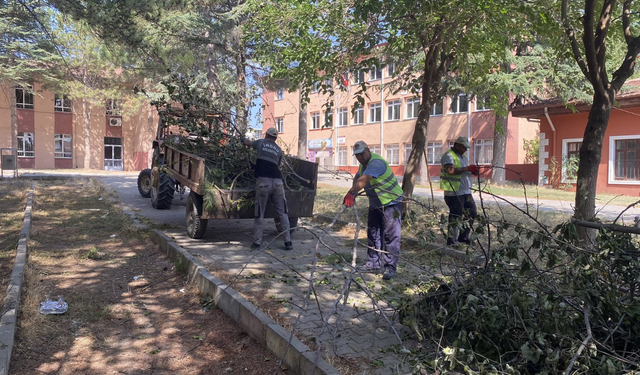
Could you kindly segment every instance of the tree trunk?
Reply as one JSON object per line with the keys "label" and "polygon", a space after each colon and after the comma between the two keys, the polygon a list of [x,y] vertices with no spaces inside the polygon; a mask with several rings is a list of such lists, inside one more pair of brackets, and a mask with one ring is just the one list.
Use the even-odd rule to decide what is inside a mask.
{"label": "tree trunk", "polygon": [[492,164],[493,168],[492,173],[492,182],[499,186],[505,186],[505,180],[506,171],[505,173],[506,161],[506,143],[508,131],[508,108],[506,108],[507,112],[506,116],[496,115],[494,129],[493,152],[493,157]]}
{"label": "tree trunk", "polygon": [[[415,185],[417,175],[424,156],[424,151],[426,147],[428,124],[430,113],[430,102],[428,99],[428,95],[423,95],[422,101],[415,127],[412,139],[412,149],[408,161],[406,165],[402,183],[402,188],[406,199],[411,199]],[[407,213],[409,205],[407,200],[404,201],[403,208],[403,212]]]}
{"label": "tree trunk", "polygon": [[299,123],[298,146],[297,155],[299,159],[306,160],[307,158],[307,105],[303,102],[302,91],[303,90],[299,90]]}
{"label": "tree trunk", "polygon": [[[236,83],[237,97],[236,120],[238,129],[245,135],[248,127],[248,118],[250,101],[247,94],[246,71],[246,58],[244,53],[246,49],[241,40],[235,43],[237,49],[236,56],[236,69],[237,79]],[[240,29],[240,26],[236,27]]]}
{"label": "tree trunk", "polygon": [[[222,93],[220,85],[218,68],[217,67],[216,60],[217,56],[215,52],[215,47],[211,40],[211,31],[208,27],[204,33],[204,38],[210,42],[205,45],[206,57],[205,65],[209,92],[210,92],[211,98],[214,98]],[[209,20],[212,18],[211,14],[211,10],[208,6],[204,11],[205,19]]]}
{"label": "tree trunk", "polygon": [[90,103],[88,103],[87,99],[83,98],[82,100],[83,118],[84,126],[85,148],[84,162],[83,169],[91,169],[91,122],[90,124],[91,116],[91,112]]}
{"label": "tree trunk", "polygon": [[[211,97],[214,98],[219,95],[220,87],[219,76],[217,67],[216,62],[216,56],[214,50],[214,46],[211,44],[207,44],[205,48],[207,55],[206,62],[205,62],[207,77],[208,87]],[[209,38],[209,30],[205,34],[205,38]]]}
{"label": "tree trunk", "polygon": [[[615,96],[612,91],[607,91],[606,97],[595,96],[593,104],[589,113],[588,121],[585,130],[581,147],[579,153],[579,167],[577,173],[577,180],[574,219],[590,221],[595,217],[595,205],[598,171],[601,160],[604,135],[607,127]],[[578,236],[581,242],[586,246],[590,246],[594,243],[596,230],[584,227],[577,227]]]}

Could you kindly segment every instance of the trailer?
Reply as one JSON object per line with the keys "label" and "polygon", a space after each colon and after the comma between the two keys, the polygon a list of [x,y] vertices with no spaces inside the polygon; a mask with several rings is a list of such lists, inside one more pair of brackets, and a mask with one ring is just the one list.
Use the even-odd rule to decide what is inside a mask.
{"label": "trailer", "polygon": [[[186,208],[186,227],[189,237],[197,239],[203,237],[207,229],[208,221],[214,219],[254,219],[255,190],[251,188],[234,188],[230,190],[217,188],[205,190],[205,173],[206,169],[205,158],[182,151],[175,147],[166,143],[155,143],[154,148],[154,157],[153,168],[142,171],[138,178],[138,187],[141,195],[150,197],[152,206],[158,209],[170,208],[176,190],[184,192],[189,189]],[[288,156],[292,170],[291,176],[296,176],[300,187],[295,189],[285,189],[290,227],[295,228],[300,217],[312,217],[317,186],[318,164]],[[264,218],[275,218],[277,231],[283,231],[272,205],[268,203]],[[205,194],[208,194],[207,198],[210,204],[205,205]]]}

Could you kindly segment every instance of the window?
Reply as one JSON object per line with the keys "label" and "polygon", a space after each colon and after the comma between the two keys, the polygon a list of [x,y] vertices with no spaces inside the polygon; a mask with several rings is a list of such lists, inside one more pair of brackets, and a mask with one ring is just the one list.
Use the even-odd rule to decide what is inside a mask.
{"label": "window", "polygon": [[72,158],[72,136],[69,134],[55,134],[54,139],[55,144],[54,145],[54,158]]}
{"label": "window", "polygon": [[391,121],[400,120],[401,100],[395,100],[387,102],[387,120]]}
{"label": "window", "polygon": [[386,159],[389,165],[399,165],[399,145],[397,144],[392,144],[390,145],[386,145]]}
{"label": "window", "polygon": [[368,122],[372,123],[381,121],[381,103],[371,103],[369,106],[369,120]]}
{"label": "window", "polygon": [[361,84],[361,83],[365,82],[365,75],[364,71],[356,71],[358,72],[354,72],[354,84]]}
{"label": "window", "polygon": [[376,154],[381,155],[381,149],[379,145],[372,146],[370,145],[369,147],[371,152]]}
{"label": "window", "polygon": [[487,140],[475,140],[474,145],[475,164],[491,164],[493,157],[493,140],[489,139]]}
{"label": "window", "polygon": [[346,166],[348,157],[347,156],[347,147],[345,146],[338,148],[338,165],[341,166]]}
{"label": "window", "polygon": [[427,142],[427,150],[426,148],[427,156],[427,161],[428,165],[439,164],[442,156],[442,143],[440,142]]}
{"label": "window", "polygon": [[319,92],[320,84],[317,82],[313,84],[310,90],[311,90],[311,93],[317,93]]}
{"label": "window", "polygon": [[475,110],[478,111],[486,111],[491,109],[486,102],[485,98],[481,97],[476,97]]}
{"label": "window", "polygon": [[311,129],[320,129],[320,116],[319,112],[316,112],[311,114],[311,121],[312,119]]}
{"label": "window", "polygon": [[625,180],[640,180],[640,167],[639,169],[640,161],[640,139],[628,139],[624,140],[617,140],[615,143],[615,150],[616,154],[615,163],[616,166],[615,171],[615,175],[616,179]]}
{"label": "window", "polygon": [[440,99],[434,105],[433,104],[431,116],[443,115],[443,103],[442,99]]}
{"label": "window", "polygon": [[568,181],[575,181],[577,178],[577,172],[579,161],[579,151],[582,144],[582,138],[576,139],[564,139],[562,142],[562,176],[563,182]]}
{"label": "window", "polygon": [[636,135],[632,136],[628,136],[610,137],[610,156],[609,177],[610,183],[621,183],[638,184],[640,180],[640,136]]}
{"label": "window", "polygon": [[15,87],[16,101],[16,107],[24,109],[34,109],[34,103],[32,90],[33,90],[32,86],[25,87]]}
{"label": "window", "polygon": [[414,98],[410,98],[406,99],[406,119],[417,118],[418,114],[420,105],[420,98],[418,97],[412,97]]}
{"label": "window", "polygon": [[396,68],[396,63],[392,61],[393,62],[389,62],[387,66],[387,77],[391,77],[395,74]]}
{"label": "window", "polygon": [[325,112],[325,120],[324,127],[331,128],[333,128],[334,123],[333,112]]}
{"label": "window", "polygon": [[118,116],[121,114],[120,111],[120,104],[118,100],[116,99],[108,99],[106,103],[106,115],[111,116]]}
{"label": "window", "polygon": [[382,79],[382,70],[375,66],[371,68],[370,73],[370,81]]}
{"label": "window", "polygon": [[276,118],[275,121],[275,127],[279,134],[284,132],[284,119],[282,118]]}
{"label": "window", "polygon": [[17,136],[18,146],[18,157],[35,157],[34,148],[34,134],[26,132],[18,132],[18,138]]}
{"label": "window", "polygon": [[338,126],[342,127],[347,126],[348,126],[348,109],[346,108],[342,108],[338,109]]}
{"label": "window", "polygon": [[457,96],[452,96],[451,99],[451,104],[450,109],[451,113],[455,114],[456,113],[463,113],[467,112],[468,108],[468,102],[467,95],[465,94],[460,94]]}
{"label": "window", "polygon": [[72,112],[72,104],[71,100],[67,95],[59,94],[55,94],[54,111],[57,112]]}
{"label": "window", "polygon": [[412,149],[412,144],[410,143],[405,143],[404,146],[404,164],[407,165]]}
{"label": "window", "polygon": [[360,107],[354,110],[353,123],[355,125],[359,125],[364,123],[364,108]]}
{"label": "window", "polygon": [[276,100],[282,100],[284,97],[284,92],[283,88],[278,88],[276,91]]}

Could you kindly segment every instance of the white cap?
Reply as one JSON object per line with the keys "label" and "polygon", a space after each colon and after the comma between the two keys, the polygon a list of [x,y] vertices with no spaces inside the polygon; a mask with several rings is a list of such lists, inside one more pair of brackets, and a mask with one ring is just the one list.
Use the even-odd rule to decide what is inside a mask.
{"label": "white cap", "polygon": [[470,144],[467,138],[468,137],[461,136],[457,138],[454,143],[456,143],[462,145],[468,149],[471,148]]}
{"label": "white cap", "polygon": [[364,141],[358,141],[354,144],[353,149],[353,153],[354,155],[363,153],[368,146]]}

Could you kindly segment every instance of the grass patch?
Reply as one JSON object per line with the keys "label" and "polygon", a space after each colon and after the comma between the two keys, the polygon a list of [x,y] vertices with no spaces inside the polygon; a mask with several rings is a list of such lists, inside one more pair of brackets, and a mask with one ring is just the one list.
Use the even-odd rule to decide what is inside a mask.
{"label": "grass patch", "polygon": [[82,252],[81,259],[99,260],[104,259],[105,255],[105,254],[99,251],[97,247],[93,246],[87,251],[83,253]]}
{"label": "grass patch", "polygon": [[[554,189],[546,186],[542,187],[535,185],[525,185],[509,182],[504,187],[488,184],[481,186],[482,190],[502,197],[527,197],[533,199],[537,198],[549,200],[575,202],[575,192],[559,189]],[[639,197],[621,195],[605,194],[598,194],[596,198],[596,204],[602,204],[627,206],[638,201]]]}
{"label": "grass patch", "polygon": [[[414,202],[410,204],[409,212],[404,213],[402,228],[402,236],[420,239],[426,242],[438,243],[444,240],[446,225],[448,218],[448,208],[442,199],[433,201],[427,198],[417,197]],[[548,229],[568,220],[571,214],[566,212],[546,212],[533,210],[527,215],[513,207],[504,205],[500,207],[494,204],[485,204],[484,208],[478,203],[478,214],[486,217],[487,221],[493,225],[498,225],[502,223],[508,223],[525,227],[534,230],[540,229],[541,225]],[[332,219],[336,217],[340,220],[352,223],[356,223],[356,214],[362,228],[366,226],[368,214],[368,201],[366,196],[359,196],[356,200],[356,209],[343,209],[342,200],[346,189],[327,185],[320,185],[315,198],[314,211]],[[360,239],[366,241],[366,237]]]}

